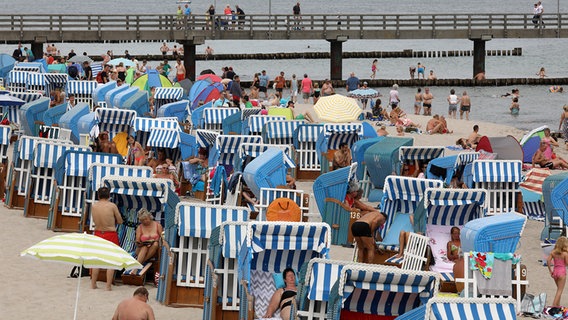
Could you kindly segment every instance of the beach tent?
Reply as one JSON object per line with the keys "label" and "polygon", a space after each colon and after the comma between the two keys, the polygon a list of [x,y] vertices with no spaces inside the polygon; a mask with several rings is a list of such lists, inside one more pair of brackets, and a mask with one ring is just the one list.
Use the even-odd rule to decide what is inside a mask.
{"label": "beach tent", "polygon": [[530,131],[523,136],[519,142],[522,145],[520,146],[524,146],[527,141],[534,137],[544,138],[544,129],[548,129],[549,128],[547,125],[543,125]]}
{"label": "beach tent", "polygon": [[[93,91],[92,95],[94,106],[101,106],[105,107],[106,105],[105,97],[107,93],[111,90],[116,88],[117,86],[117,82],[115,81],[110,81],[104,84],[98,84],[96,88]],[[113,106],[109,106],[107,107],[111,107]]]}
{"label": "beach tent", "polygon": [[532,159],[537,150],[539,149],[540,145],[541,137],[537,136],[533,136],[526,140],[524,144],[522,144],[523,156],[523,163],[532,163]]}
{"label": "beach tent", "polygon": [[201,80],[196,82],[195,82],[190,91],[189,96],[192,110],[198,107],[200,100],[204,103],[221,98],[221,93],[225,90],[222,83],[210,83],[207,81]]}
{"label": "beach tent", "polygon": [[401,166],[399,158],[399,148],[402,146],[412,146],[414,142],[413,138],[399,137],[387,137],[369,147],[364,154],[364,158],[373,188],[369,195],[369,201],[379,201],[382,196],[382,189],[384,186],[384,182],[386,177],[392,174],[400,174],[401,170]]}
{"label": "beach tent", "polygon": [[7,54],[3,53],[1,54],[0,55],[0,78],[4,79],[13,68],[15,63],[16,62],[14,58]]}
{"label": "beach tent", "polygon": [[151,87],[172,87],[172,83],[168,78],[164,76],[159,74],[157,70],[153,69],[149,69],[146,74],[143,75],[136,79],[132,84],[133,87],[137,87],[141,90],[150,93]]}
{"label": "beach tent", "polygon": [[483,136],[480,140],[477,146],[476,151],[484,150],[484,151],[497,154],[497,160],[516,160],[523,161],[523,150],[517,139],[510,135],[502,137],[491,137]]}
{"label": "beach tent", "polygon": [[48,110],[50,102],[50,98],[44,97],[24,105],[20,108],[19,117],[21,121],[20,125],[23,130],[24,134],[33,136],[37,135],[36,121],[43,121],[43,117],[44,113]]}

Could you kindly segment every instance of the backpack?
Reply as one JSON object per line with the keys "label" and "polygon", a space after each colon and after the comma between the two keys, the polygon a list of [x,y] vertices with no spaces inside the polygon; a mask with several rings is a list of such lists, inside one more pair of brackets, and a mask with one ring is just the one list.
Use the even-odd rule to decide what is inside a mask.
{"label": "backpack", "polygon": [[70,78],[76,79],[78,75],[78,68],[76,66],[72,65],[68,67],[68,74]]}
{"label": "backpack", "polygon": [[266,221],[280,221],[301,222],[301,210],[299,206],[292,200],[288,198],[277,198],[268,206],[266,214]]}

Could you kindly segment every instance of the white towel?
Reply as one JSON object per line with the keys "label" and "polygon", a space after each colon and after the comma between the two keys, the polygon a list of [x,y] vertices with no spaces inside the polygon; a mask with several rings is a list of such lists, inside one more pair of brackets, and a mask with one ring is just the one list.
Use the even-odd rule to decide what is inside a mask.
{"label": "white towel", "polygon": [[512,286],[511,282],[512,278],[512,262],[510,259],[506,260],[494,259],[494,263],[493,268],[491,279],[484,278],[478,270],[473,272],[478,272],[477,281],[478,287],[479,294],[490,295],[512,296]]}

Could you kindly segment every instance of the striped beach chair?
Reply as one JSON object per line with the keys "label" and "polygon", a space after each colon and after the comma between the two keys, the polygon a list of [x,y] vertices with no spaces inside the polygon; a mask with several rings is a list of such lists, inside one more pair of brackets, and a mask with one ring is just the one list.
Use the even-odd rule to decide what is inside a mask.
{"label": "striped beach chair", "polygon": [[550,169],[544,168],[533,168],[526,173],[523,180],[520,185],[523,196],[523,212],[529,219],[541,221],[545,221],[545,208],[543,200],[543,184],[546,178],[551,175]]}
{"label": "striped beach chair", "polygon": [[98,84],[96,81],[82,81],[78,80],[76,81],[69,81],[67,84],[66,92],[68,96],[72,94],[74,95],[77,102],[81,102],[89,104],[89,109],[92,110],[95,106],[93,98],[93,94]]}
{"label": "striped beach chair", "polygon": [[370,192],[372,188],[372,184],[370,178],[369,172],[367,169],[367,165],[364,156],[366,150],[373,145],[378,142],[379,142],[385,138],[382,136],[379,137],[369,138],[357,141],[352,145],[351,149],[353,161],[358,163],[357,172],[357,178],[360,187],[363,191],[362,200],[367,201]]}
{"label": "striped beach chair", "polygon": [[[7,113],[7,117],[10,122],[21,125],[19,110],[20,110],[21,106],[1,106],[2,114]],[[21,99],[27,103],[32,102],[39,99],[44,96],[40,93],[18,92],[10,92],[11,96]]]}
{"label": "striped beach chair", "polygon": [[406,313],[396,318],[398,320],[409,320],[418,319],[431,320],[454,319],[470,319],[505,320],[512,320],[517,319],[517,311],[515,299],[501,298],[455,298],[433,297],[424,305]]}
{"label": "striped beach chair", "polygon": [[172,181],[170,179],[150,178],[143,178],[124,176],[106,176],[102,178],[101,186],[108,187],[113,201],[118,207],[124,220],[123,224],[118,227],[119,240],[122,248],[129,253],[135,251],[135,230],[138,222],[137,213],[140,209],[144,208],[153,214],[156,221],[160,221],[164,227],[166,238],[171,235],[172,226],[175,224],[175,206],[179,201],[179,197],[175,194]]}
{"label": "striped beach chair", "polygon": [[34,150],[39,142],[49,142],[51,141],[63,144],[72,144],[72,142],[68,140],[55,140],[44,138],[23,135],[15,143],[13,152],[12,161],[8,175],[8,190],[6,202],[10,208],[24,208],[25,198],[28,194],[28,182],[34,156]]}
{"label": "striped beach chair", "polygon": [[93,63],[89,66],[91,66],[92,73],[92,77],[95,78],[97,77],[98,73],[99,73],[103,70],[103,66],[102,62],[100,63]]}
{"label": "striped beach chair", "polygon": [[131,89],[132,88],[128,85],[123,85],[119,86],[116,86],[113,88],[107,91],[104,96],[104,102],[106,103],[106,107],[109,108],[117,108],[118,106],[114,104],[115,98],[119,93],[124,92]]}
{"label": "striped beach chair", "polygon": [[[94,90],[92,94],[93,102],[94,106],[92,107],[107,107],[105,99],[106,94],[111,90],[117,87],[117,82],[115,81],[110,81],[104,84],[98,84],[96,88]],[[110,107],[112,106],[107,106]]]}
{"label": "striped beach chair", "polygon": [[329,171],[332,165],[333,156],[335,151],[339,149],[339,147],[342,143],[346,143],[351,148],[354,143],[363,138],[363,127],[361,123],[327,123],[323,125],[323,130],[318,138],[318,151],[320,158],[319,158],[321,165],[321,172],[324,173]]}
{"label": "striped beach chair", "polygon": [[402,146],[399,150],[399,158],[401,165],[406,163],[410,164],[414,164],[415,161],[418,161],[422,163],[427,163],[431,160],[436,158],[443,157],[445,149],[444,147],[426,146]]}
{"label": "striped beach chair", "polygon": [[291,145],[260,144],[250,143],[242,143],[239,148],[238,155],[235,162],[235,170],[241,171],[242,165],[246,159],[254,159],[264,152],[270,148],[276,148],[284,152],[285,156],[286,156],[285,160],[286,166],[290,169],[297,167],[294,161],[293,162],[294,157],[293,150]]}
{"label": "striped beach chair", "polygon": [[27,71],[15,70],[14,69],[9,72],[8,77],[8,84],[7,89],[12,92],[25,92],[27,91],[27,87],[28,79],[30,72]]}
{"label": "striped beach chair", "polygon": [[160,148],[166,150],[166,157],[171,159],[174,163],[179,160],[181,155],[180,151],[179,146],[181,142],[180,131],[176,129],[156,128],[151,128],[150,133],[146,146],[156,148]]}
{"label": "striped beach chair", "polygon": [[162,106],[169,103],[176,102],[182,99],[183,93],[183,88],[179,87],[156,87],[154,95],[154,116],[157,115],[158,109]]}
{"label": "striped beach chair", "polygon": [[217,138],[219,136],[219,132],[207,130],[199,129],[195,130],[195,134],[197,142],[201,148],[205,148],[210,149],[216,144]]}
{"label": "striped beach chair", "polygon": [[[176,288],[172,287],[166,284],[171,296],[187,296],[187,301],[169,301],[173,303],[179,303],[189,305],[195,305],[200,304],[205,286],[206,266],[210,258],[208,247],[211,232],[223,222],[232,221],[247,221],[250,213],[248,208],[181,202],[176,205],[175,218],[177,228],[178,238],[173,242],[169,242],[172,251],[177,254],[175,261],[175,274],[171,276],[175,279]],[[163,256],[163,263],[167,265],[169,257]]]}
{"label": "striped beach chair", "polygon": [[[85,197],[86,211],[90,214],[90,206],[94,203],[97,198],[96,194],[98,190],[102,185],[102,179],[107,176],[117,176],[141,178],[151,178],[153,175],[153,168],[146,166],[128,166],[130,165],[100,163],[94,162],[88,168],[88,180]],[[85,215],[85,217],[89,222],[89,229],[94,231],[94,226],[89,215]],[[85,221],[84,224],[88,224]]]}
{"label": "striped beach chair", "polygon": [[38,141],[33,151],[33,159],[31,163],[30,170],[27,181],[27,190],[30,191],[26,196],[24,208],[24,215],[27,217],[40,217],[47,218],[49,214],[49,210],[51,198],[55,196],[53,187],[55,180],[54,170],[57,163],[64,153],[69,150],[90,151],[90,148],[83,146],[78,146],[66,143],[59,142],[49,139],[49,141]]}
{"label": "striped beach chair", "polygon": [[401,270],[395,267],[364,264],[349,264],[342,268],[339,279],[332,287],[328,304],[327,319],[338,320],[343,317],[354,318],[362,317],[366,314],[381,316],[398,316],[427,303],[427,301],[438,293],[439,275],[433,272]]}
{"label": "striped beach chair", "polygon": [[109,138],[112,139],[117,133],[124,132],[130,133],[130,131],[134,123],[134,120],[136,116],[136,111],[132,110],[128,110],[107,108],[97,108],[95,111],[95,121],[98,123],[100,131],[109,131]]}
{"label": "striped beach chair", "polygon": [[[9,126],[4,125],[0,125],[0,160],[3,164],[7,165],[8,163],[8,149],[10,145],[10,140],[12,133],[11,127]],[[7,167],[3,169],[5,170],[3,171],[7,171]]]}
{"label": "striped beach chair", "polygon": [[40,73],[29,72],[28,75],[26,83],[26,87],[27,91],[41,93],[45,95],[47,91],[46,88],[46,83],[44,78],[44,74]]}
{"label": "striped beach chair", "polygon": [[492,215],[515,211],[517,207],[516,203],[520,192],[519,188],[522,177],[522,162],[519,160],[475,160],[472,169],[474,187],[488,190],[488,205],[486,215]]}
{"label": "striped beach chair", "polygon": [[264,143],[269,144],[294,145],[294,134],[296,130],[300,125],[304,124],[304,120],[292,120],[290,121],[270,121],[266,122],[264,126],[262,131],[262,135]]}
{"label": "striped beach chair", "polygon": [[45,76],[44,77],[46,89],[46,95],[49,96],[51,91],[55,90],[56,88],[60,88],[64,91],[69,80],[69,78],[67,74],[55,73],[47,73],[43,75]]}
{"label": "striped beach chair", "polygon": [[234,318],[238,317],[240,301],[239,290],[240,284],[238,278],[238,257],[241,249],[245,242],[248,223],[243,221],[230,221],[222,223],[212,231],[209,242],[209,259],[206,269],[206,275],[204,295],[203,319],[208,320]]}
{"label": "striped beach chair", "polygon": [[169,129],[176,130],[181,132],[181,128],[176,118],[159,118],[139,117],[135,117],[133,128],[136,133],[136,139],[142,146],[146,146],[147,144],[150,133],[153,128],[165,129]]}
{"label": "striped beach chair", "polygon": [[[39,131],[44,132],[47,134],[42,137],[50,139],[71,140],[71,136],[72,132],[70,129],[67,129],[56,126],[43,125],[39,125],[38,127]],[[52,108],[47,111],[54,109]]]}
{"label": "striped beach chair", "polygon": [[297,155],[297,159],[296,163],[298,164],[296,176],[300,179],[314,179],[319,175],[321,168],[320,162],[316,146],[316,143],[319,136],[323,129],[323,124],[303,124],[298,126],[294,134],[294,145]]}
{"label": "striped beach chair", "polygon": [[332,288],[339,278],[343,267],[353,263],[348,261],[333,260],[314,258],[306,265],[302,269],[299,276],[299,285],[295,310],[291,310],[293,314],[297,314],[297,317],[302,320],[314,320],[316,319],[323,320],[327,318],[329,296]]}
{"label": "striped beach chair", "polygon": [[261,135],[264,126],[267,122],[274,121],[280,122],[282,121],[286,121],[286,118],[282,116],[278,116],[256,115],[251,115],[248,119],[248,126],[245,134],[257,135]]}
{"label": "striped beach chair", "polygon": [[318,214],[312,214],[308,211],[310,210],[309,203],[309,194],[304,192],[303,190],[288,189],[274,188],[264,188],[260,188],[259,203],[256,207],[259,213],[257,219],[259,221],[266,221],[266,213],[269,206],[273,201],[279,198],[287,198],[293,200],[297,204],[301,211],[302,215],[302,219],[314,216],[314,217]]}
{"label": "striped beach chair", "polygon": [[286,267],[298,271],[303,264],[314,258],[328,258],[328,254],[331,243],[329,225],[322,223],[304,223],[288,222],[284,225],[278,222],[249,222],[246,243],[239,253],[239,279],[241,280],[240,307],[239,319],[247,319],[254,315],[261,317],[265,314],[269,301],[276,289],[273,280],[273,273],[281,273]]}
{"label": "striped beach chair", "polygon": [[236,113],[241,110],[238,108],[225,108],[221,107],[219,108],[213,107],[215,108],[205,108],[203,111],[203,129],[218,132],[222,132],[222,121],[229,116]]}
{"label": "striped beach chair", "polygon": [[83,229],[85,212],[85,204],[87,188],[88,172],[90,166],[94,163],[103,163],[107,165],[115,165],[120,164],[124,161],[121,156],[117,154],[94,153],[90,151],[67,150],[62,155],[60,159],[57,163],[54,171],[56,183],[53,188],[57,188],[51,200],[48,221],[48,227],[53,230],[58,231],[80,231]]}
{"label": "striped beach chair", "polygon": [[263,139],[259,136],[241,135],[218,135],[215,148],[219,151],[219,164],[227,166],[233,166],[235,159],[239,154],[239,148],[242,144],[246,143],[251,144],[261,144]]}

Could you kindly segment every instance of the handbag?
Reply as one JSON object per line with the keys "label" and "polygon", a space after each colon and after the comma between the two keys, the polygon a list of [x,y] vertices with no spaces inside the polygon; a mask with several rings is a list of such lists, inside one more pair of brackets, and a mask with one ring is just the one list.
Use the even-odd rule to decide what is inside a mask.
{"label": "handbag", "polygon": [[521,302],[521,313],[535,317],[540,317],[545,306],[546,302],[546,293],[541,293],[536,296],[531,294],[525,293]]}

